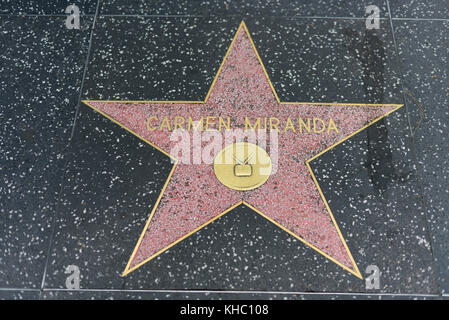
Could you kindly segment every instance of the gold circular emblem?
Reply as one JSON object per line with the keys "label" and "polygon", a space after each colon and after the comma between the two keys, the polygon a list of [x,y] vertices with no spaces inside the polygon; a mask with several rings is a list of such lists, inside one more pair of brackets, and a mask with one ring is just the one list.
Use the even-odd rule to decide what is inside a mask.
{"label": "gold circular emblem", "polygon": [[272,171],[272,162],[267,152],[260,147],[254,144],[246,142],[238,142],[227,146],[220,151],[216,156],[214,160],[214,171],[217,178],[222,184],[232,189],[241,191],[254,189],[265,183],[268,179]]}

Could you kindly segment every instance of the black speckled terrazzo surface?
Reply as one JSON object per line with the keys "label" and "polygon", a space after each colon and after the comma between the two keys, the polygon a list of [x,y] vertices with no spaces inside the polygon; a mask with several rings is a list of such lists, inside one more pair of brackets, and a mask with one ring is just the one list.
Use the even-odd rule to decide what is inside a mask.
{"label": "black speckled terrazzo surface", "polygon": [[[253,1],[200,1],[87,0],[74,2],[81,8],[81,30],[66,30],[64,14],[68,1],[2,1],[0,9],[0,72],[2,135],[0,142],[2,178],[0,186],[0,299],[439,299],[449,294],[449,43],[449,12],[446,0],[412,1],[395,0],[347,1],[274,1],[263,4]],[[203,100],[238,26],[243,18],[281,101],[401,104],[405,106],[310,163],[363,277],[369,264],[381,269],[380,289],[370,289],[360,280],[244,206],[243,204],[125,277],[121,276],[139,235],[173,166],[167,157],[80,102],[84,99],[107,100]],[[365,5],[376,4],[381,10],[380,30],[365,31]],[[80,290],[66,290],[66,266],[75,264],[80,270]]]}

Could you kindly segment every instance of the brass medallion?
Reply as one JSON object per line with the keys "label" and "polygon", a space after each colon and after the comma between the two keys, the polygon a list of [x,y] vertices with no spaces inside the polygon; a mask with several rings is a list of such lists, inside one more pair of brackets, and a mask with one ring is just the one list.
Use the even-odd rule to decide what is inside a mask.
{"label": "brass medallion", "polygon": [[265,183],[268,179],[272,171],[272,162],[267,152],[263,149],[255,144],[244,142],[238,142],[227,146],[220,151],[216,156],[214,160],[214,171],[217,178],[222,184],[232,189],[244,191],[254,189]]}

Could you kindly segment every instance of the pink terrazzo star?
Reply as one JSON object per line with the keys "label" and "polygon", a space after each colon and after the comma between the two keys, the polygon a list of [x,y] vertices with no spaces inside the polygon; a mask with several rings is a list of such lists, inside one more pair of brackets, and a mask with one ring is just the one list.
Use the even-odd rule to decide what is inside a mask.
{"label": "pink terrazzo star", "polygon": [[88,105],[169,155],[173,146],[168,129],[149,131],[146,120],[153,115],[157,126],[165,116],[173,123],[175,116],[199,120],[207,116],[231,117],[231,127],[242,126],[244,117],[252,119],[267,117],[276,117],[282,122],[290,119],[307,118],[333,119],[338,129],[326,133],[279,131],[279,155],[277,171],[259,188],[249,191],[238,191],[230,189],[220,183],[215,176],[212,164],[175,164],[164,188],[151,214],[126,267],[124,275],[134,270],[238,205],[243,203],[348,271],[361,278],[360,273],[321,192],[307,161],[332,147],[368,124],[377,120],[399,107],[391,105],[351,105],[337,104],[317,105],[279,102],[256,51],[246,27],[242,22],[211,88],[205,100],[201,102],[122,102],[86,101]]}

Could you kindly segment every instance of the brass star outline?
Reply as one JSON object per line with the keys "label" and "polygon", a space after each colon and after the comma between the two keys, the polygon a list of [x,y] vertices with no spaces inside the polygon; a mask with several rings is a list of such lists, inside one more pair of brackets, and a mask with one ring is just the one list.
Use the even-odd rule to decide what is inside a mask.
{"label": "brass star outline", "polygon": [[[174,163],[167,179],[161,191],[135,247],[122,274],[122,278],[145,264],[170,248],[206,226],[238,206],[243,204],[250,208],[277,226],[330,260],[360,279],[364,279],[363,278],[341,232],[325,197],[310,165],[310,162],[353,136],[363,130],[402,107],[404,104],[378,104],[356,103],[328,103],[306,102],[284,102],[280,100],[257,50],[246,25],[243,20],[239,26],[227,51],[217,72],[204,100],[200,101],[166,101],[144,100],[127,101],[107,100],[82,100],[82,102],[126,130],[172,159]],[[97,108],[90,103],[95,102],[109,102],[132,103],[166,103],[181,104],[190,103],[205,104],[207,101],[213,89],[241,28],[245,31],[264,73],[277,102],[280,104],[301,104],[325,106],[339,105],[350,106],[393,106],[395,108],[365,125],[306,161],[306,165],[324,203],[341,240],[353,264],[354,270],[352,270],[305,240],[295,234],[263,213],[244,201],[240,201],[230,207],[205,223],[144,260],[133,267],[130,266],[161,199],[173,173],[178,163],[177,159],[159,147],[155,145]]]}

